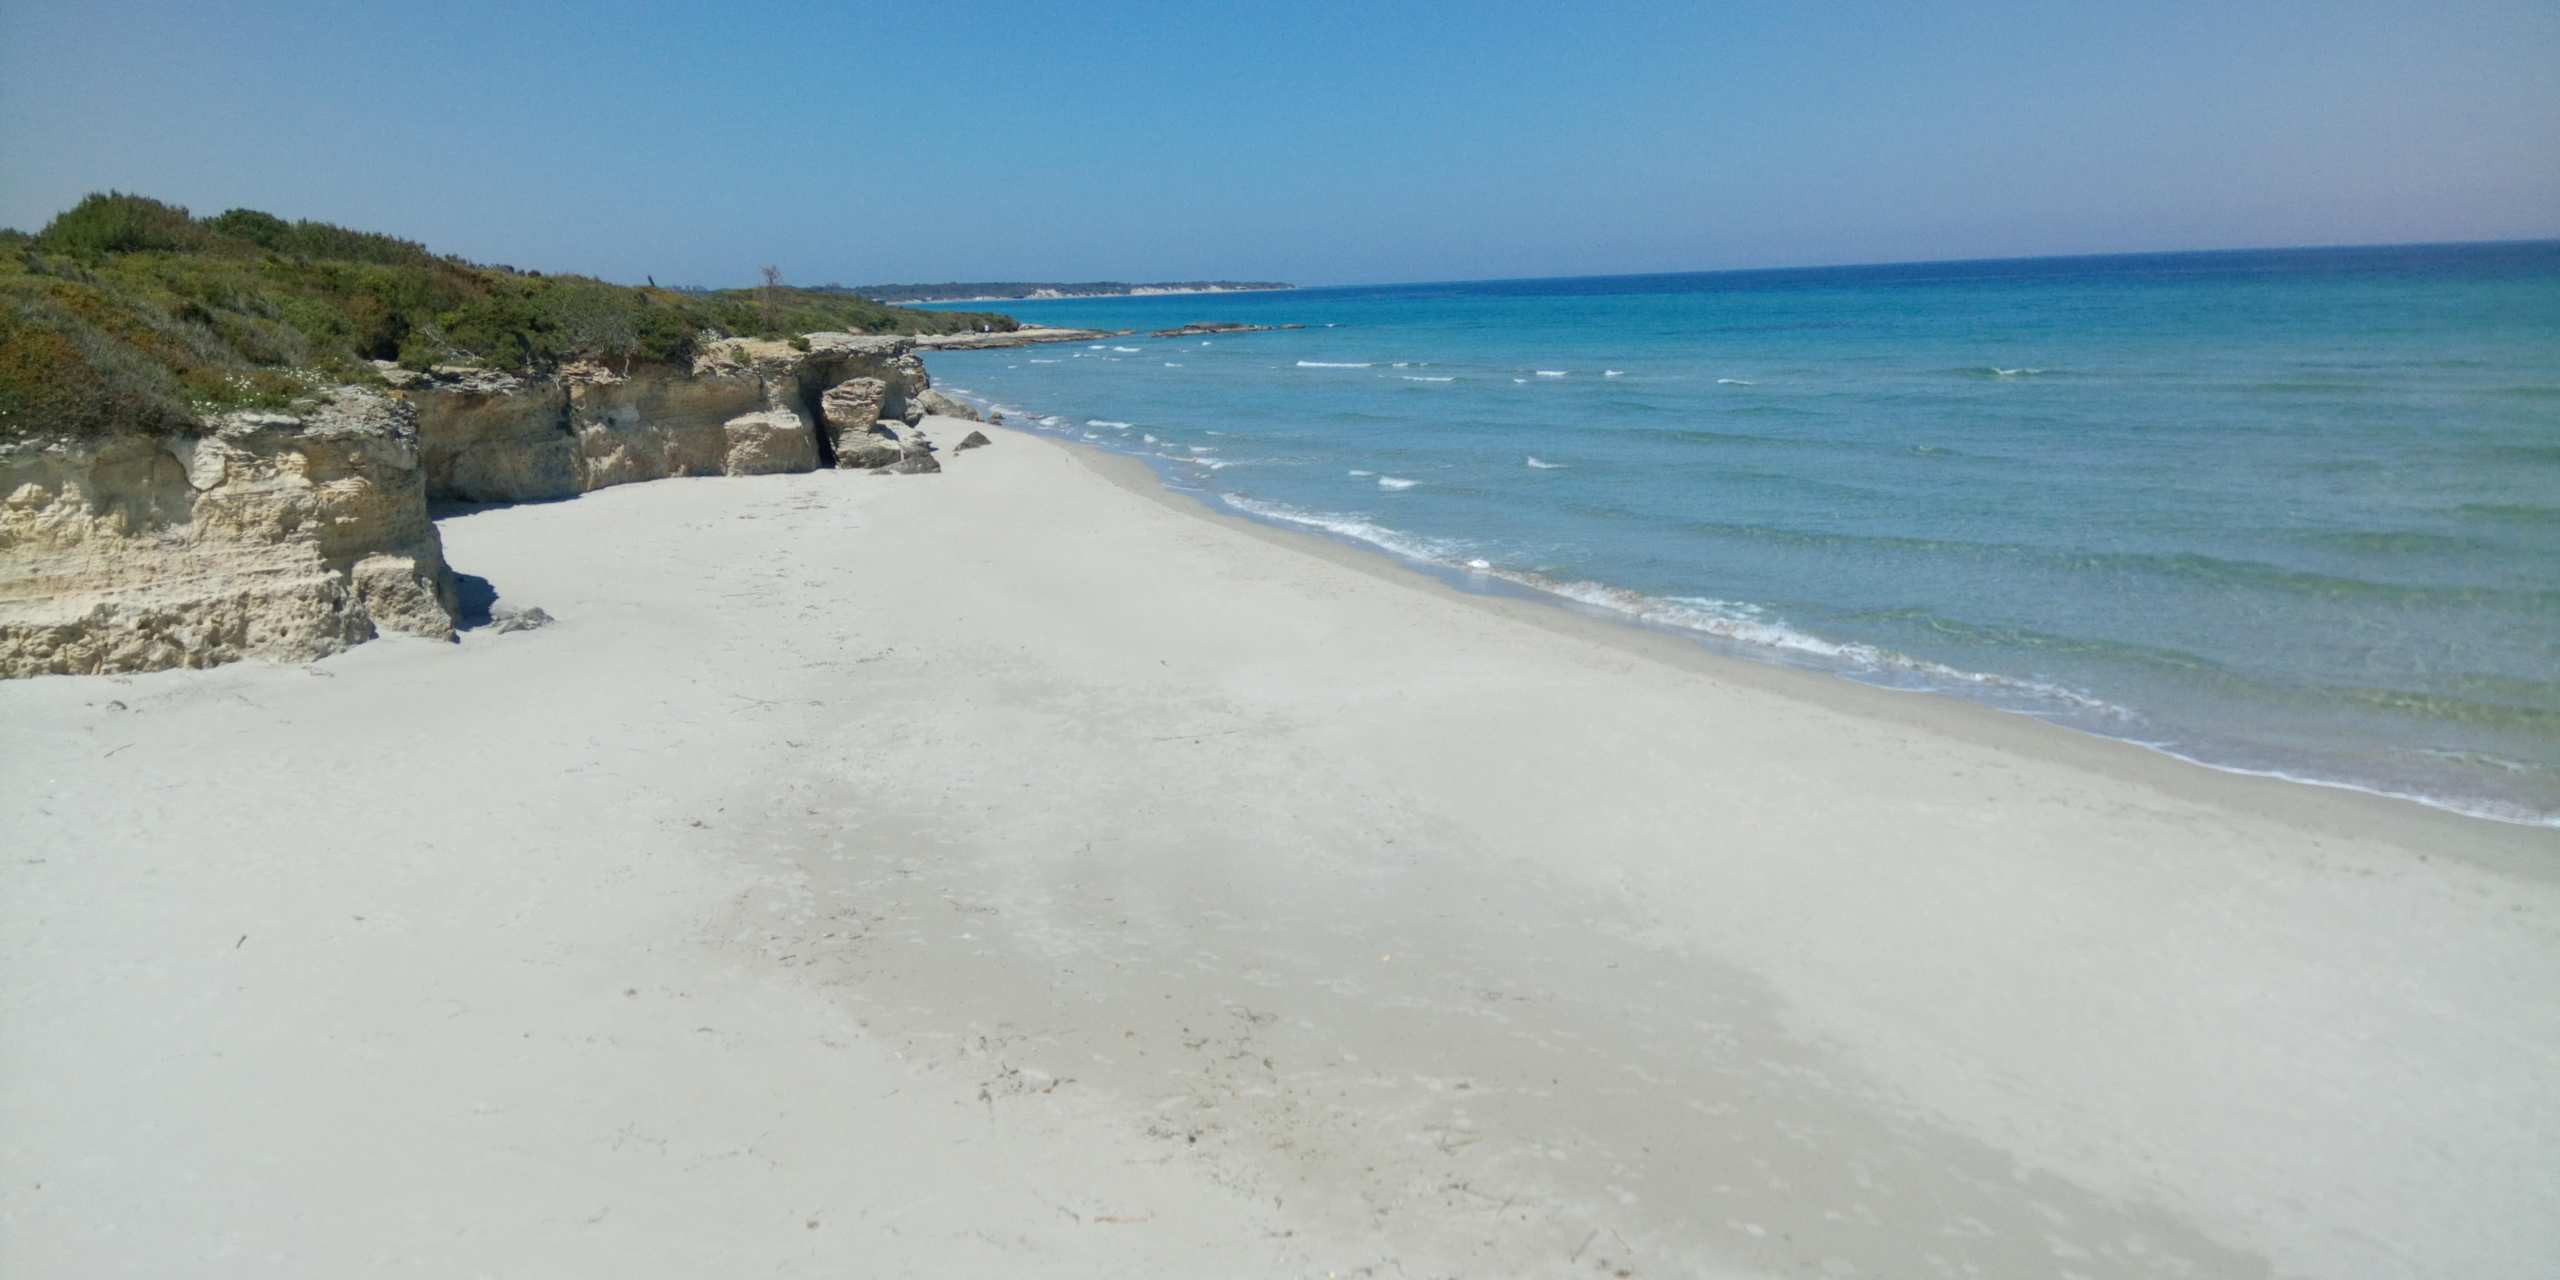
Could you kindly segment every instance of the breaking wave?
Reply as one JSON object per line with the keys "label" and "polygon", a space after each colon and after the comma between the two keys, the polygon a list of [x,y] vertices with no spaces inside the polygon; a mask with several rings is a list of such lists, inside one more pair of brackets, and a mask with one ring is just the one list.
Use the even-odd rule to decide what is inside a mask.
{"label": "breaking wave", "polygon": [[1241,494],[1227,493],[1221,499],[1233,509],[1266,519],[1312,528],[1371,545],[1404,557],[1432,563],[1445,563],[1466,549],[1465,542],[1424,537],[1382,526],[1357,516],[1309,511],[1281,504],[1250,499]]}

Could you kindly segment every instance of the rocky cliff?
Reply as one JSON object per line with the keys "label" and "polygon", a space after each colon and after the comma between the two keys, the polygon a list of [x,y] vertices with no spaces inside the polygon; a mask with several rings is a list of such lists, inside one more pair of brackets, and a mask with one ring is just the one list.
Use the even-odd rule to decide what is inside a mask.
{"label": "rocky cliff", "polygon": [[214,417],[200,434],[25,438],[0,443],[0,675],[111,672],[206,666],[252,656],[287,661],[321,657],[389,630],[450,637],[454,591],[420,482],[415,408],[379,391],[348,387],[329,392],[325,403],[296,414],[241,412]]}
{"label": "rocky cliff", "polygon": [[35,436],[0,442],[0,676],[209,666],[246,657],[308,661],[390,630],[450,638],[455,595],[427,503],[559,499],[613,485],[678,476],[767,474],[839,467],[911,474],[939,469],[914,424],[944,399],[932,391],[910,339],[819,332],[793,342],[705,338],[689,368],[622,371],[580,363],[536,379],[472,368],[381,369],[387,390],[340,386],[309,410],[219,415],[197,432]]}
{"label": "rocky cliff", "polygon": [[808,349],[780,341],[727,339],[705,342],[688,369],[647,368],[626,375],[595,364],[573,365],[538,381],[473,369],[439,369],[420,374],[389,367],[384,375],[417,406],[427,495],[434,500],[499,501],[558,498],[617,484],[675,476],[764,474],[829,466],[882,466],[897,460],[897,447],[873,448],[878,422],[911,422],[922,414],[928,379],[909,338],[820,333],[802,339]]}

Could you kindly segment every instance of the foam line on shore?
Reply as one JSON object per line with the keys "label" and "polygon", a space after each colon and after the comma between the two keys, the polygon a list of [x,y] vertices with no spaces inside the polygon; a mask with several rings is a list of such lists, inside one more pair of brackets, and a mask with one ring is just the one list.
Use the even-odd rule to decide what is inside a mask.
{"label": "foam line on shore", "polygon": [[[1460,552],[1480,544],[1464,538],[1440,538],[1382,525],[1364,515],[1313,511],[1226,492],[1216,497],[1232,510],[1261,520],[1322,532],[1386,552],[1432,571],[1506,583],[1544,598],[1603,611],[1631,622],[1735,645],[1735,656],[1805,665],[1862,683],[1956,697],[1994,711],[2034,717],[2221,773],[2264,778],[2380,797],[2503,824],[2560,830],[2560,817],[2486,800],[2372,786],[2301,773],[2219,761],[2141,737],[2130,730],[2144,721],[2138,710],[2059,683],[1957,668],[1865,643],[1835,641],[1769,620],[1758,606],[1699,597],[1653,597],[1595,581],[1552,578]],[[1413,489],[1417,481],[1356,467],[1347,473],[1392,493]],[[1133,450],[1140,460],[1203,463],[1197,458]],[[1563,470],[1565,465],[1532,458],[1525,465],[1539,470]],[[1182,491],[1205,501],[1211,495],[1184,483]],[[1037,426],[1044,419],[1007,411]],[[1206,464],[1212,473],[1232,463]],[[1891,681],[1917,682],[1914,689]]]}

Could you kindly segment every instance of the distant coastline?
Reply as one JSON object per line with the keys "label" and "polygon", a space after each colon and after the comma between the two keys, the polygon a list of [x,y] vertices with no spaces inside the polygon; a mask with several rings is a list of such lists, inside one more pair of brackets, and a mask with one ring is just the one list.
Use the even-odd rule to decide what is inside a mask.
{"label": "distant coastline", "polygon": [[928,284],[887,284],[849,287],[828,286],[828,290],[854,293],[869,300],[886,303],[938,303],[1155,296],[1285,291],[1297,288],[1292,283],[1265,281],[1187,281],[1137,283],[1104,281],[1096,282],[947,282]]}

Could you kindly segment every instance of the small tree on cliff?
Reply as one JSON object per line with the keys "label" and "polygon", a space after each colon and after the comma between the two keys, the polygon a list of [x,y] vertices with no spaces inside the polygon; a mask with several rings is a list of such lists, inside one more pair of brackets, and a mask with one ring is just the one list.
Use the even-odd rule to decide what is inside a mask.
{"label": "small tree on cliff", "polygon": [[777,327],[778,296],[781,284],[781,274],[777,266],[767,264],[761,268],[762,283],[761,298],[764,324],[768,331]]}
{"label": "small tree on cliff", "polygon": [[609,361],[618,358],[626,375],[641,337],[633,303],[617,288],[597,282],[570,282],[555,292],[553,321],[570,353]]}

